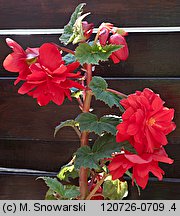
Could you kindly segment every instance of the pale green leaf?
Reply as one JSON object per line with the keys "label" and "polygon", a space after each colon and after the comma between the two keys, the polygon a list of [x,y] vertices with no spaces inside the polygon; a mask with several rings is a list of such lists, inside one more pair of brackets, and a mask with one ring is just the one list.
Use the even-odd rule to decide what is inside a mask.
{"label": "pale green leaf", "polygon": [[99,44],[94,44],[91,46],[90,44],[86,43],[82,43],[76,48],[75,55],[76,59],[82,64],[86,63],[89,64],[95,64],[95,65],[99,64],[99,61],[104,61],[108,60],[109,57],[112,53],[113,52],[121,48],[123,46],[119,45],[115,45],[111,44],[110,45],[102,46]]}
{"label": "pale green leaf", "polygon": [[57,176],[60,180],[67,181],[68,183],[69,179],[69,178],[73,178],[73,179],[78,177],[79,176],[78,171],[77,172],[74,168],[74,165],[65,165],[67,166],[63,166]]}
{"label": "pale green leaf", "polygon": [[73,127],[73,128],[77,126],[78,126],[77,122],[73,120],[67,120],[63,122],[62,122],[57,126],[55,127],[54,136],[55,137],[57,133],[61,128],[66,127]]}
{"label": "pale green leaf", "polygon": [[87,4],[84,3],[82,3],[78,5],[75,10],[71,16],[69,23],[64,27],[64,32],[59,39],[60,39],[60,41],[66,45],[68,44],[70,39],[73,34],[73,27],[76,21],[81,15],[83,11],[83,7]]}
{"label": "pale green leaf", "polygon": [[105,181],[103,185],[103,195],[106,199],[113,200],[121,200],[128,195],[128,185],[126,181],[121,181],[118,179],[116,180],[105,180]]}

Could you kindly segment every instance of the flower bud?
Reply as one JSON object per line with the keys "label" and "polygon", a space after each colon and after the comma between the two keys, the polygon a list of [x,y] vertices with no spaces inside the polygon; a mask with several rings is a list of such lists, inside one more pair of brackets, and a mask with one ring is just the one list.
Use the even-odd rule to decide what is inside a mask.
{"label": "flower bud", "polygon": [[113,61],[115,64],[120,62],[122,60],[126,60],[128,57],[129,53],[127,44],[125,38],[119,34],[115,33],[117,34],[112,35],[110,38],[109,43],[112,44],[119,45],[123,45],[123,48],[121,48],[118,50],[112,53],[110,57]]}
{"label": "flower bud", "polygon": [[90,24],[86,21],[84,21],[83,20],[82,25],[84,36],[87,40],[91,35],[93,31],[94,25],[95,24],[91,23]]}

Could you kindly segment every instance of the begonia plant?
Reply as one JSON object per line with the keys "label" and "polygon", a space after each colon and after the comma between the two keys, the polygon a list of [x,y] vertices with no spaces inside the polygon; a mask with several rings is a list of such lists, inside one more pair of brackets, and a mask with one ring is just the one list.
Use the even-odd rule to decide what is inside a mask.
{"label": "begonia plant", "polygon": [[[172,120],[174,116],[174,109],[165,107],[164,102],[159,95],[150,90],[149,88],[127,95],[109,87],[105,79],[99,76],[94,76],[94,72],[96,65],[103,61],[110,61],[115,64],[120,63],[128,58],[129,52],[126,40],[127,33],[123,30],[110,23],[102,23],[99,27],[95,35],[94,30],[94,24],[84,21],[90,13],[83,14],[84,3],[77,6],[68,23],[64,28],[64,32],[60,37],[60,45],[49,42],[43,44],[38,48],[27,48],[25,51],[18,43],[11,39],[6,39],[7,45],[14,51],[6,57],[3,64],[5,69],[11,72],[17,72],[18,74],[15,84],[22,84],[18,91],[21,94],[26,94],[36,99],[39,106],[44,106],[51,102],[59,106],[63,104],[66,98],[71,101],[75,99],[78,103],[80,114],[74,118],[60,123],[55,129],[54,136],[64,127],[71,127],[75,130],[80,141],[80,146],[74,154],[71,161],[62,167],[56,178],[42,177],[49,188],[46,194],[46,199],[84,199],[88,200],[101,199],[122,199],[128,195],[128,185],[126,181],[128,178],[138,187],[145,188],[148,182],[150,172],[161,181],[165,172],[159,166],[159,162],[172,164],[173,160],[169,158],[164,148],[168,142],[166,136],[176,128],[175,124]],[[119,109],[119,115],[113,115],[97,116],[94,110],[91,101],[93,97],[111,108],[116,107]],[[65,46],[71,43],[75,46],[74,51]],[[95,133],[95,139],[89,140],[90,133]]]}

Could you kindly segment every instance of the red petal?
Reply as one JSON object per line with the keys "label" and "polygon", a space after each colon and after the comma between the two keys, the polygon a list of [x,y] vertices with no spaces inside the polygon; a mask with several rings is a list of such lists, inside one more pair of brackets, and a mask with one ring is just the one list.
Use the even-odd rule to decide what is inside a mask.
{"label": "red petal", "polygon": [[134,135],[138,132],[139,128],[139,125],[135,124],[131,124],[128,126],[127,133],[130,135]]}
{"label": "red petal", "polygon": [[172,121],[172,120],[174,116],[174,109],[165,109],[161,111],[160,111],[154,115],[153,116],[154,119],[155,117],[156,121],[161,122],[166,121],[164,122],[168,122]]}
{"label": "red petal", "polygon": [[50,102],[51,98],[52,97],[48,94],[42,94],[44,93],[40,94],[37,98],[37,101],[40,106],[44,106],[48,104]]}
{"label": "red petal", "polygon": [[151,159],[150,157],[149,160],[145,160],[138,155],[134,154],[125,154],[124,156],[131,162],[135,164],[143,164],[148,163],[152,160]]}
{"label": "red petal", "polygon": [[68,72],[72,72],[77,69],[80,65],[80,63],[78,62],[74,62],[72,63],[67,65],[67,70]]}
{"label": "red petal", "polygon": [[9,38],[6,38],[6,42],[9,47],[12,48],[15,53],[23,53],[25,56],[25,51],[23,49],[18,43],[13,40]]}
{"label": "red petal", "polygon": [[152,103],[152,107],[154,110],[158,110],[162,109],[163,105],[163,103],[162,99],[158,96],[156,96]]}
{"label": "red petal", "polygon": [[25,61],[22,60],[22,59],[24,56],[14,53],[12,53],[8,55],[5,59],[3,63],[3,67],[7,70],[11,72],[19,72],[23,65],[24,63],[25,65]]}
{"label": "red petal", "polygon": [[36,85],[27,83],[26,81],[19,89],[18,92],[20,94],[25,94],[30,91],[34,88],[36,87]]}
{"label": "red petal", "polygon": [[162,131],[156,130],[152,127],[150,126],[148,127],[154,139],[159,143],[163,145],[166,145],[168,143],[167,139],[165,135]]}
{"label": "red petal", "polygon": [[62,60],[62,57],[57,47],[54,45],[50,43],[46,43],[42,45],[39,50],[39,56],[41,64],[46,67],[50,70],[53,71],[57,69],[60,65]]}

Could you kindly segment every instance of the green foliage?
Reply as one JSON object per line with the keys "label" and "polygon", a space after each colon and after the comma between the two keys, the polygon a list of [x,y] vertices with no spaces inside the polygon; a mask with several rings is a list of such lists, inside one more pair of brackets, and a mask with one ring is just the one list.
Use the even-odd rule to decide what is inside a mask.
{"label": "green foliage", "polygon": [[83,11],[83,7],[87,4],[84,3],[82,3],[78,5],[75,10],[71,16],[69,23],[64,27],[64,32],[59,39],[60,39],[60,41],[66,45],[71,42],[69,41],[71,37],[73,34],[73,27],[76,21],[81,15]]}
{"label": "green foliage", "polygon": [[116,134],[116,127],[121,121],[121,119],[120,118],[116,118],[113,116],[104,116],[99,119],[98,119],[96,115],[91,113],[82,113],[74,120],[79,123],[80,130],[83,131],[95,132],[96,134],[100,135],[104,132],[110,133],[114,135]]}
{"label": "green foliage", "polygon": [[94,44],[91,46],[90,44],[86,43],[81,43],[76,49],[75,56],[77,60],[78,61],[82,64],[86,63],[89,64],[93,64],[98,65],[99,63],[99,61],[104,61],[108,60],[109,57],[112,53],[113,52],[121,48],[123,46],[119,45],[112,45],[112,44],[104,46],[103,47],[99,44]]}
{"label": "green foliage", "polygon": [[53,190],[51,189],[50,189],[46,192],[45,199],[46,200],[56,200],[55,194]]}
{"label": "green foliage", "polygon": [[70,64],[74,62],[75,62],[75,56],[73,54],[69,53],[67,54],[64,56],[63,55],[63,60],[64,60],[66,65]]}
{"label": "green foliage", "polygon": [[118,179],[116,180],[112,180],[112,179],[108,177],[105,181],[103,185],[103,197],[104,195],[105,199],[116,200],[121,200],[128,195],[128,185],[126,181],[123,182]]}
{"label": "green foliage", "polygon": [[58,199],[65,200],[70,199],[74,199],[78,197],[80,195],[79,188],[73,185],[63,185],[55,178],[45,177],[41,177],[38,179],[42,179],[44,180],[46,184],[49,188],[48,192],[46,194],[46,199],[53,199],[53,196]]}
{"label": "green foliage", "polygon": [[66,127],[73,127],[73,128],[79,125],[78,124],[76,121],[72,120],[67,120],[63,122],[62,122],[57,126],[55,127],[54,136],[55,137],[57,133],[61,128]]}
{"label": "green foliage", "polygon": [[97,100],[103,101],[106,104],[110,107],[112,108],[114,105],[120,109],[122,111],[124,111],[124,108],[121,106],[120,101],[123,98],[118,95],[111,92],[107,91],[108,85],[106,81],[101,77],[97,76],[94,76],[92,79],[91,84],[90,82],[90,87]]}
{"label": "green foliage", "polygon": [[74,165],[65,165],[67,166],[63,166],[57,176],[60,180],[69,182],[69,178],[74,178],[72,179],[79,177],[79,172],[78,174],[77,170],[74,169]]}
{"label": "green foliage", "polygon": [[72,42],[74,44],[81,42],[86,40],[86,36],[85,38],[83,31],[82,21],[86,16],[90,14],[91,13],[87,13],[83,15],[78,18],[75,23],[73,27],[73,33],[68,42],[68,43]]}
{"label": "green foliage", "polygon": [[105,134],[97,139],[94,144],[92,148],[92,149],[88,146],[84,146],[78,149],[76,153],[75,164],[75,169],[79,169],[81,166],[90,168],[91,169],[96,169],[94,170],[100,169],[99,162],[102,159],[111,157],[112,153],[116,152],[120,152],[121,148],[126,148],[126,146],[131,145],[125,142],[119,143],[116,142],[116,137],[110,134]]}

